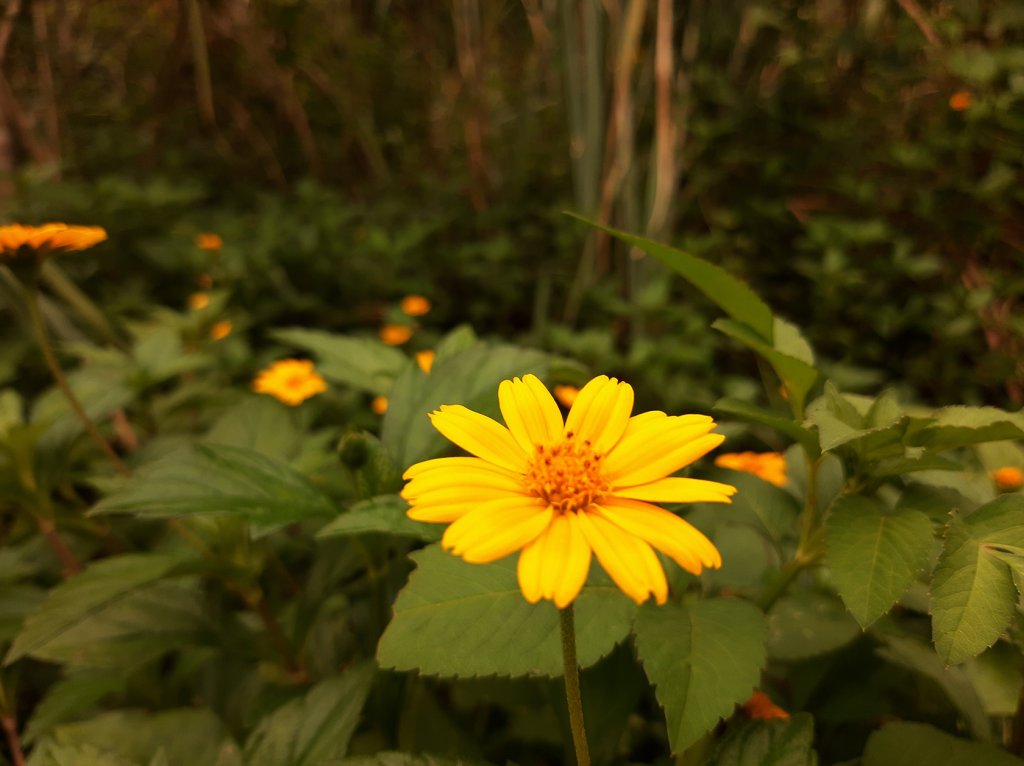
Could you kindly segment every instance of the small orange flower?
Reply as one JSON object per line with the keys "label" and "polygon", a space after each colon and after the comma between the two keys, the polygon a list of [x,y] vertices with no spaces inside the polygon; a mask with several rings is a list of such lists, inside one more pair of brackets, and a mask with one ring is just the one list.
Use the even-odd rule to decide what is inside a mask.
{"label": "small orange flower", "polygon": [[1004,466],[992,472],[992,476],[998,489],[1005,492],[1014,491],[1020,489],[1024,484],[1024,471],[1017,467],[1011,466]]}
{"label": "small orange flower", "polygon": [[575,386],[565,385],[556,385],[553,389],[554,396],[561,404],[567,408],[571,407],[581,390]]}
{"label": "small orange flower", "polygon": [[107,232],[101,227],[68,226],[62,223],[49,223],[38,227],[15,224],[0,227],[0,258],[14,258],[24,249],[41,258],[53,252],[73,251],[87,249],[107,239]]}
{"label": "small orange flower", "polygon": [[786,465],[784,456],[776,452],[757,453],[753,452],[744,452],[740,453],[727,453],[716,456],[715,465],[723,468],[750,473],[779,487],[783,487],[787,484]]}
{"label": "small orange flower", "polygon": [[431,370],[437,354],[432,350],[425,350],[416,353],[415,358],[418,366],[424,374],[429,374]]}
{"label": "small orange flower", "polygon": [[230,320],[225,320],[215,323],[210,330],[210,336],[212,340],[217,341],[223,340],[225,338],[232,332],[233,324]]}
{"label": "small orange flower", "polygon": [[405,325],[387,324],[382,327],[379,332],[379,336],[382,342],[391,346],[399,346],[407,342],[411,337],[413,332],[411,327]]}
{"label": "small orange flower", "polygon": [[210,296],[204,292],[199,292],[189,295],[188,304],[191,309],[197,311],[202,310],[209,306],[210,302]]}
{"label": "small orange flower", "polygon": [[769,696],[762,691],[756,690],[747,702],[743,704],[742,709],[747,716],[752,719],[768,720],[775,719],[787,719],[790,717],[788,712],[775,704]]}
{"label": "small orange flower", "polygon": [[425,315],[431,310],[432,306],[429,300],[423,296],[414,294],[406,296],[402,299],[400,306],[402,312],[409,316],[417,317]]}
{"label": "small orange flower", "polygon": [[378,415],[383,415],[387,412],[389,404],[387,397],[383,396],[376,396],[371,403],[371,410]]}
{"label": "small orange flower", "polygon": [[223,239],[216,233],[205,232],[196,236],[195,241],[196,246],[200,249],[210,251],[219,251],[223,246]]}
{"label": "small orange flower", "polygon": [[948,103],[950,108],[955,111],[961,112],[965,111],[971,107],[973,103],[973,96],[969,91],[961,90],[954,93],[950,98]]}
{"label": "small orange flower", "polygon": [[327,384],[323,377],[316,372],[312,360],[286,359],[274,363],[269,367],[259,373],[253,381],[252,388],[254,392],[270,395],[291,406],[296,406],[309,398],[327,390]]}

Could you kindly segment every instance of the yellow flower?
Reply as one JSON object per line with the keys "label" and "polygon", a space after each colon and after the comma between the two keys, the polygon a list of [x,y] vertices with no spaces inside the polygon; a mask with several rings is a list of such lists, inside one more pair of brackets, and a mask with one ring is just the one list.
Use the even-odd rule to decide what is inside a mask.
{"label": "yellow flower", "polygon": [[224,339],[232,332],[233,324],[230,320],[224,320],[216,323],[210,328],[210,337],[215,341],[219,341]]}
{"label": "yellow flower", "polygon": [[414,294],[406,296],[401,300],[400,307],[401,311],[407,315],[415,317],[423,316],[431,310],[432,306],[429,300],[423,296]]}
{"label": "yellow flower", "polygon": [[568,408],[573,404],[580,392],[580,389],[574,386],[566,385],[556,385],[553,389],[554,396],[562,405]]}
{"label": "yellow flower", "polygon": [[753,452],[743,452],[741,453],[727,453],[719,455],[715,460],[715,465],[720,467],[752,474],[779,487],[784,487],[787,483],[786,464],[784,456],[776,452],[757,453]]}
{"label": "yellow flower", "polygon": [[315,370],[313,364],[310,360],[286,359],[276,362],[258,374],[252,384],[252,389],[257,393],[268,394],[291,406],[296,406],[305,400],[327,390],[327,383]]}
{"label": "yellow flower", "polygon": [[391,346],[398,346],[407,342],[412,335],[412,328],[405,325],[388,324],[383,326],[379,332],[379,336],[382,342]]}
{"label": "yellow flower", "polygon": [[768,720],[775,719],[788,719],[790,716],[788,712],[774,703],[768,695],[761,691],[755,690],[747,702],[742,707],[747,716],[752,719]]}
{"label": "yellow flower", "polygon": [[383,396],[376,396],[371,403],[371,410],[378,415],[383,415],[387,412],[389,404],[387,397]]}
{"label": "yellow flower", "polygon": [[1020,489],[1024,484],[1024,472],[1019,468],[1011,466],[1004,466],[992,472],[992,476],[996,484],[997,488],[1001,491],[1014,491]]}
{"label": "yellow flower", "polygon": [[430,374],[436,355],[435,351],[429,350],[425,350],[416,353],[415,358],[418,366],[424,374]]}
{"label": "yellow flower", "polygon": [[198,311],[204,309],[210,305],[210,298],[208,294],[203,292],[198,292],[190,295],[188,300],[188,304],[191,309]]}
{"label": "yellow flower", "polygon": [[408,482],[401,494],[410,503],[409,518],[426,522],[449,523],[441,545],[471,563],[489,563],[519,550],[518,579],[523,596],[532,604],[546,598],[562,609],[574,600],[588,575],[592,552],[619,587],[639,604],[652,595],[659,604],[667,600],[668,584],[654,547],[663,552],[692,574],[722,564],[719,552],[701,532],[679,517],[651,502],[728,502],[735,489],[725,484],[669,476],[718,446],[725,437],[710,433],[716,424],[709,416],[693,415],[671,417],[660,411],[631,416],[634,395],[631,386],[603,375],[592,380],[582,389],[564,423],[556,401],[536,376],[528,375],[501,382],[497,395],[506,426],[459,405],[445,405],[429,415],[436,430],[474,456],[432,459],[411,466],[404,475]]}
{"label": "yellow flower", "polygon": [[38,227],[15,224],[0,227],[0,258],[15,258],[23,248],[41,257],[53,252],[81,250],[89,248],[107,239],[107,231],[100,227],[69,226],[62,223],[49,223]]}
{"label": "yellow flower", "polygon": [[950,108],[955,111],[965,111],[971,107],[973,103],[973,96],[969,91],[961,90],[954,93],[950,98],[948,103]]}
{"label": "yellow flower", "polygon": [[223,246],[223,240],[218,234],[206,232],[198,234],[195,239],[196,246],[200,249],[210,251],[219,251]]}

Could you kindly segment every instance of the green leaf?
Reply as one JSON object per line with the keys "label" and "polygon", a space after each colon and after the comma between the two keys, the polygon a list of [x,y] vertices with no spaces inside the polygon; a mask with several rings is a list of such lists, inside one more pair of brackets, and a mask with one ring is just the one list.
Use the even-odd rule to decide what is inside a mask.
{"label": "green leaf", "polygon": [[[469,564],[433,545],[410,556],[418,565],[394,604],[394,615],[378,645],[378,660],[382,666],[402,670],[416,670],[429,675],[464,677],[487,675],[519,676],[526,675],[557,676],[563,674],[558,610],[549,601],[531,605],[521,595],[516,574],[517,557],[511,556],[489,565]],[[589,582],[575,602],[578,657],[581,667],[591,666],[628,635],[636,606],[602,575],[592,568]]]}
{"label": "green leaf", "polygon": [[731,320],[719,319],[712,323],[712,327],[745,345],[766,360],[773,368],[786,387],[790,405],[798,416],[802,414],[807,394],[818,379],[819,373],[812,365],[803,360],[778,350],[756,334],[747,326]]}
{"label": "green leaf", "polygon": [[408,364],[408,358],[399,350],[375,340],[338,335],[322,331],[299,328],[289,328],[272,331],[270,336],[283,343],[311,352],[316,358],[318,371],[330,380],[378,395],[388,395],[397,376]]}
{"label": "green leaf", "polygon": [[863,766],[919,766],[924,763],[931,766],[1024,766],[1024,760],[1019,759],[996,747],[961,739],[924,724],[909,722],[894,722],[873,733],[867,743],[863,758]]}
{"label": "green leaf", "polygon": [[124,601],[148,586],[171,575],[188,561],[180,557],[152,554],[131,554],[106,559],[91,565],[82,573],[54,588],[39,609],[28,618],[4,659],[4,665],[9,664],[24,656],[48,657],[52,651],[60,651],[70,642],[74,645],[76,631],[83,631],[88,634],[104,624],[105,615],[115,613]]}
{"label": "green leaf", "polygon": [[428,542],[438,542],[444,531],[444,526],[439,524],[430,524],[411,520],[406,514],[408,503],[397,495],[384,495],[360,502],[321,529],[316,536],[320,538],[355,535],[370,533],[381,533],[409,537]]}
{"label": "green leaf", "polygon": [[929,562],[933,540],[932,527],[929,518],[923,512],[907,509],[891,511],[877,501],[864,496],[847,496],[839,499],[833,506],[825,524],[827,559],[840,597],[864,629],[887,612]]}
{"label": "green leaf", "polygon": [[807,713],[799,713],[786,720],[746,721],[729,729],[724,738],[717,742],[708,759],[708,766],[817,766],[818,758],[812,747],[814,735],[813,718]]}
{"label": "green leaf", "polygon": [[79,717],[93,709],[104,697],[124,689],[127,680],[123,674],[117,674],[106,671],[87,671],[74,674],[62,679],[49,688],[46,695],[36,707],[26,726],[23,736],[24,743],[31,744],[61,724]]}
{"label": "green leaf", "polygon": [[263,719],[250,736],[245,747],[245,763],[249,766],[317,766],[327,760],[345,755],[349,741],[355,729],[374,678],[375,670],[371,664],[365,663],[345,671],[342,675],[326,679],[313,686],[303,697],[291,700]]}
{"label": "green leaf", "polygon": [[722,414],[730,416],[744,421],[766,425],[793,439],[799,443],[812,454],[816,455],[820,451],[817,435],[811,430],[806,429],[788,417],[740,400],[729,398],[723,398],[716,402],[713,409]]}
{"label": "green leaf", "polygon": [[25,618],[39,607],[46,596],[46,591],[38,586],[27,584],[12,584],[0,584],[0,642],[6,643],[13,639],[20,630]]}
{"label": "green leaf", "polygon": [[677,249],[603,225],[579,215],[569,213],[570,216],[602,230],[623,241],[659,259],[686,279],[737,321],[746,325],[767,343],[772,343],[774,318],[771,310],[750,287],[718,266]]}
{"label": "green leaf", "polygon": [[399,376],[389,398],[390,403],[382,425],[382,440],[397,464],[403,470],[414,463],[437,456],[453,446],[430,425],[428,414],[443,404],[461,404],[481,413],[498,416],[497,389],[502,380],[532,372],[542,377],[550,365],[550,357],[537,351],[504,345],[495,346],[479,343],[464,350],[453,354],[443,361],[437,359],[430,375],[424,376],[414,364],[408,365]]}
{"label": "green leaf", "polygon": [[248,396],[238,404],[224,411],[213,424],[203,440],[209,443],[247,449],[270,458],[287,462],[298,454],[307,435],[298,429],[291,409],[269,396]]}
{"label": "green leaf", "polygon": [[1009,565],[994,554],[992,546],[1024,547],[1024,496],[1008,495],[990,502],[964,518],[954,517],[948,526],[943,552],[933,577],[932,590],[933,637],[936,649],[946,663],[955,664],[978,654],[996,641],[1010,623],[1018,598]]}
{"label": "green leaf", "polygon": [[979,443],[1024,438],[1024,414],[1007,412],[991,407],[952,406],[937,410],[931,418],[917,422],[907,441],[909,445],[924,447],[931,451],[938,452]]}
{"label": "green leaf", "polygon": [[400,752],[380,752],[370,756],[353,757],[327,761],[317,766],[488,766],[482,761],[458,758],[454,759],[440,758],[429,755],[416,755]]}
{"label": "green leaf", "polygon": [[634,633],[638,654],[648,677],[665,712],[670,745],[673,753],[680,753],[711,729],[720,719],[730,716],[735,706],[749,698],[760,677],[760,671],[765,662],[765,626],[762,614],[746,601],[715,599],[700,601],[680,608],[674,605],[644,607],[638,611]]}
{"label": "green leaf", "polygon": [[28,760],[28,766],[142,766],[142,762],[125,758],[116,753],[105,750],[101,750],[90,744],[76,745],[63,745],[47,740],[43,745],[33,750]]}
{"label": "green leaf", "polygon": [[731,504],[714,506],[714,515],[720,520],[731,520],[751,525],[764,531],[775,543],[781,543],[786,537],[794,534],[796,520],[800,512],[800,506],[794,497],[787,491],[755,476],[744,472],[715,468],[701,477],[735,486],[737,491]]}
{"label": "green leaf", "polygon": [[[822,451],[831,451],[845,445],[855,446],[866,455],[870,453],[880,456],[903,456],[905,451],[901,440],[908,421],[901,411],[892,407],[892,399],[885,395],[868,405],[864,398],[841,394],[829,381],[825,386],[825,394],[808,407],[807,420],[818,429]],[[858,409],[858,405],[867,405],[863,413]]]}
{"label": "green leaf", "polygon": [[770,659],[786,661],[797,661],[828,653],[845,646],[861,634],[860,627],[838,599],[813,592],[801,592],[782,597],[773,605],[767,616],[767,651]]}
{"label": "green leaf", "polygon": [[237,515],[260,527],[268,528],[312,518],[332,518],[339,512],[332,500],[302,476],[284,464],[247,449],[216,445],[196,445],[191,448],[176,452],[142,468],[96,505],[90,514],[126,513],[150,517],[177,517],[199,514]]}

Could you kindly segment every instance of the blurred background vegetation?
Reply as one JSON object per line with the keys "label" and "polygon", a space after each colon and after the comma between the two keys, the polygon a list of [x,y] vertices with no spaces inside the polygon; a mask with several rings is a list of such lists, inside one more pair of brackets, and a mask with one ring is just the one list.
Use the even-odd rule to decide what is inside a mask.
{"label": "blurred background vegetation", "polygon": [[[412,0],[6,0],[0,15],[0,198],[6,220],[35,223],[51,220],[106,226],[112,239],[96,250],[62,259],[61,266],[117,320],[142,318],[159,305],[181,306],[208,274],[223,293],[237,329],[258,345],[263,328],[290,323],[344,331],[381,321],[397,297],[414,291],[431,297],[436,330],[469,321],[480,331],[570,353],[597,369],[626,375],[645,397],[671,409],[728,395],[752,396],[749,356],[705,332],[707,312],[665,270],[561,215],[569,210],[688,249],[743,276],[783,315],[801,325],[847,391],[895,384],[924,403],[968,402],[1018,407],[1024,399],[1024,322],[1020,313],[1024,240],[1024,5],[1013,2],[885,0],[452,0],[443,3]],[[27,333],[5,320],[0,383],[43,381],[25,373]],[[192,244],[198,232],[217,232],[225,244],[217,256]],[[64,340],[90,332],[67,324]]]}

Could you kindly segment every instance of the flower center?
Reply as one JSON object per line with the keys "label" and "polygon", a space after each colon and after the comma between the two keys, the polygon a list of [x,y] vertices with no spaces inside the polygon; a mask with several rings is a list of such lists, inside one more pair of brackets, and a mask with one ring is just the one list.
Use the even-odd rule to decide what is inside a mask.
{"label": "flower center", "polygon": [[306,382],[307,376],[303,373],[295,373],[288,376],[285,381],[285,386],[291,390],[302,388]]}
{"label": "flower center", "polygon": [[609,487],[600,471],[602,455],[596,454],[591,447],[589,439],[581,443],[575,442],[571,431],[561,443],[549,446],[537,445],[535,454],[526,472],[526,480],[529,491],[547,502],[556,512],[583,511],[600,499]]}

